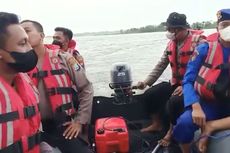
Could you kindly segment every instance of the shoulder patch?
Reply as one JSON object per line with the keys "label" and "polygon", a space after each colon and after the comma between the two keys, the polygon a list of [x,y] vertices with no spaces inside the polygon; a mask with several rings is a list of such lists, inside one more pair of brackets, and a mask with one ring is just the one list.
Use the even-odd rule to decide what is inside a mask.
{"label": "shoulder patch", "polygon": [[221,11],[218,11],[216,15],[217,15],[217,19],[220,20],[222,17]]}
{"label": "shoulder patch", "polygon": [[190,60],[193,61],[194,61],[199,54],[199,52],[195,49],[192,55]]}
{"label": "shoulder patch", "polygon": [[79,71],[80,69],[80,65],[78,65],[77,63],[73,65],[74,69],[74,70]]}
{"label": "shoulder patch", "polygon": [[79,71],[80,70],[80,66],[76,59],[74,57],[70,57],[67,61],[70,66],[74,68],[74,70]]}
{"label": "shoulder patch", "polygon": [[67,61],[70,66],[71,64],[71,66],[78,63],[74,57],[70,57]]}

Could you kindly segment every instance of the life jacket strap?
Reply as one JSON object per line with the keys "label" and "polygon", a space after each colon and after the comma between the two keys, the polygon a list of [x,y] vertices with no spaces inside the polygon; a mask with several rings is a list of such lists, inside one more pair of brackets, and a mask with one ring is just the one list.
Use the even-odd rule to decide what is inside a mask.
{"label": "life jacket strap", "polygon": [[[48,76],[48,71],[39,71],[37,72],[32,74],[32,78],[43,78]],[[51,70],[50,73],[52,75],[60,75],[65,73],[66,71],[63,69],[60,69],[56,70]]]}
{"label": "life jacket strap", "polygon": [[224,69],[229,69],[230,67],[230,63],[224,63],[226,64],[221,64],[215,67],[217,69],[226,70]]}
{"label": "life jacket strap", "polygon": [[73,108],[73,102],[69,102],[69,103],[64,104],[60,106],[57,108],[56,109],[57,112],[64,112],[65,111]]}
{"label": "life jacket strap", "polygon": [[[5,123],[9,121],[13,121],[19,119],[19,113],[18,111],[15,111],[6,113],[0,115],[0,123]],[[24,114],[24,118],[29,118],[37,114],[36,109],[36,107],[34,106],[26,106],[28,107],[24,107],[23,110]],[[38,107],[39,109],[39,106]]]}
{"label": "life jacket strap", "polygon": [[166,55],[172,55],[172,51],[166,51]]}
{"label": "life jacket strap", "polygon": [[70,87],[58,87],[54,88],[48,88],[47,91],[48,95],[51,96],[58,94],[73,94],[74,93],[74,89]]}
{"label": "life jacket strap", "polygon": [[4,123],[9,121],[13,121],[19,119],[19,115],[18,111],[15,111],[6,113],[0,115],[0,123]]}
{"label": "life jacket strap", "polygon": [[177,79],[182,80],[183,78],[183,76],[178,74],[173,73],[173,77]]}
{"label": "life jacket strap", "polygon": [[29,150],[33,149],[33,147],[39,144],[40,144],[41,140],[41,132],[37,132],[37,133],[29,137],[28,138],[28,148]]}
{"label": "life jacket strap", "polygon": [[[23,149],[21,140],[18,141],[0,150],[0,153],[23,153]],[[28,145],[28,150],[29,150],[33,149],[36,145],[40,144],[41,140],[41,134],[42,133],[38,132],[37,133],[33,135],[28,137],[27,139]]]}
{"label": "life jacket strap", "polygon": [[[197,82],[198,83],[202,85],[204,85],[206,81],[205,80],[203,77],[199,76],[198,75],[196,80]],[[215,88],[215,84],[211,83],[212,82],[207,82],[206,87],[208,90],[213,90]]]}
{"label": "life jacket strap", "polygon": [[205,62],[203,65],[204,66],[211,69],[212,68],[212,64],[208,63]]}
{"label": "life jacket strap", "polygon": [[179,55],[182,56],[189,56],[193,54],[193,51],[187,51],[185,52],[180,52]]}

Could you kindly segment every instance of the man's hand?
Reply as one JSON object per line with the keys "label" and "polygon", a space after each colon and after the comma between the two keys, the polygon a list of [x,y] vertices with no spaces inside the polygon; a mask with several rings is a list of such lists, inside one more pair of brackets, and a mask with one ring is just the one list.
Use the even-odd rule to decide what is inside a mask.
{"label": "man's hand", "polygon": [[178,86],[174,91],[172,94],[174,97],[176,95],[180,96],[184,93],[183,92],[182,86]]}
{"label": "man's hand", "polygon": [[198,103],[194,103],[192,106],[192,116],[193,122],[199,126],[199,127],[203,128],[205,126],[206,122],[206,117],[199,103],[197,102]]}
{"label": "man's hand", "polygon": [[73,137],[76,138],[80,132],[82,128],[82,125],[78,122],[73,120],[68,122],[67,122],[62,125],[64,126],[68,126],[64,132],[63,135],[65,138],[66,139],[72,139]]}
{"label": "man's hand", "polygon": [[139,81],[141,82],[138,82],[136,86],[133,87],[137,87],[135,88],[140,89],[142,90],[146,88],[147,84],[145,82]]}

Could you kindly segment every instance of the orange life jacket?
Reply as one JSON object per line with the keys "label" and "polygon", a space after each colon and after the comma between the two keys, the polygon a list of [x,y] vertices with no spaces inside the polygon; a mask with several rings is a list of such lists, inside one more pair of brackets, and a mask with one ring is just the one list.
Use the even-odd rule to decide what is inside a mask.
{"label": "orange life jacket", "polygon": [[219,33],[217,32],[215,33],[213,33],[206,37],[208,38],[205,40],[210,41],[216,41],[219,37]]}
{"label": "orange life jacket", "polygon": [[[83,57],[81,56],[79,52],[75,49],[76,43],[74,40],[71,40],[71,41],[68,47],[69,47],[67,51],[69,53],[76,58],[77,62],[84,68],[85,68],[84,61]],[[56,50],[60,49],[60,47],[56,45],[50,44],[45,44],[45,48],[46,47],[51,50]]]}
{"label": "orange life jacket", "polygon": [[40,151],[39,145],[40,141],[40,135],[39,131],[40,123],[40,115],[38,105],[39,100],[38,97],[38,92],[36,88],[33,84],[29,77],[25,74],[19,73],[15,78],[16,89],[13,89],[4,79],[0,77],[0,108],[0,153],[11,153],[15,152],[26,153],[39,153]]}
{"label": "orange life jacket", "polygon": [[68,45],[68,48],[75,49],[76,45],[76,41],[72,39],[71,39]]}
{"label": "orange life jacket", "polygon": [[[167,54],[169,59],[172,72],[171,84],[173,85],[178,84],[176,85],[181,85],[183,77],[186,71],[187,64],[189,60],[191,55],[193,54],[195,47],[196,47],[200,37],[201,37],[200,32],[199,30],[198,32],[194,30],[193,31],[189,31],[192,33],[188,35],[188,36],[184,42],[183,46],[180,49],[178,55],[177,51],[176,47],[177,47],[176,43],[177,42],[170,40],[167,46]],[[179,54],[179,58],[178,56]]]}
{"label": "orange life jacket", "polygon": [[57,50],[52,50],[46,49],[45,56],[43,60],[43,64],[41,70],[37,70],[39,69],[37,67],[28,73],[31,78],[37,87],[39,79],[42,79],[44,82],[47,94],[48,94],[52,109],[53,113],[57,111],[61,112],[65,112],[69,115],[70,115],[74,112],[72,98],[73,93],[72,82],[70,77],[67,71],[62,68],[60,59],[58,55],[59,51]]}
{"label": "orange life jacket", "polygon": [[214,86],[216,83],[216,81],[219,76],[221,72],[221,64],[222,66],[224,62],[223,57],[223,53],[222,48],[218,41],[211,41],[213,42],[209,42],[209,50],[206,59],[204,63],[199,71],[198,76],[195,82],[194,86],[196,90],[200,95],[202,97],[209,100],[214,100],[215,98],[213,91]]}

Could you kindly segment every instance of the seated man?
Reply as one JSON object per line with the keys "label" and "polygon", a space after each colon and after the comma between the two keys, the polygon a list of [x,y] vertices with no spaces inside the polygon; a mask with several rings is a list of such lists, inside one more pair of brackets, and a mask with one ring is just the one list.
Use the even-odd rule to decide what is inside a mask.
{"label": "seated man", "polygon": [[18,17],[14,14],[5,12],[0,12],[0,130],[0,153],[40,153],[40,136],[39,129],[41,124],[39,108],[38,107],[39,100],[38,97],[38,92],[36,88],[28,76],[25,72],[32,70],[37,64],[38,58],[35,52],[32,48],[28,41],[28,37],[24,29],[20,26]]}
{"label": "seated man", "polygon": [[[59,148],[64,153],[89,153],[91,152],[80,136],[84,132],[84,128],[90,123],[92,109],[93,91],[92,85],[87,78],[85,72],[75,58],[68,53],[64,53],[59,50],[50,50],[43,44],[44,34],[42,25],[36,21],[26,20],[21,22],[21,26],[25,29],[29,37],[29,42],[34,49],[38,56],[38,62],[36,68],[28,73],[36,86],[37,86],[40,93],[40,108],[45,140],[50,144]],[[79,104],[77,110],[74,107],[73,95],[76,94],[76,89],[77,91]]]}
{"label": "seated man", "polygon": [[[167,100],[174,101],[179,103],[183,103],[182,87],[181,83],[185,72],[187,63],[194,50],[196,45],[203,40],[203,36],[202,36],[200,31],[196,31],[190,30],[184,14],[181,14],[174,12],[169,15],[166,23],[167,31],[166,35],[169,40],[168,44],[165,50],[161,59],[146,79],[142,82],[138,82],[137,87],[140,89],[144,89],[147,85],[150,86],[155,83],[169,64],[170,64],[172,72],[172,78],[170,82],[163,82],[153,86],[147,90],[144,94],[145,100],[148,104],[148,111],[152,114],[153,120],[152,124],[146,128],[145,128],[140,131],[145,132],[158,131],[162,129],[162,121],[165,114],[165,108]],[[168,134],[166,139],[170,139]]]}
{"label": "seated man", "polygon": [[[230,84],[229,73],[230,41],[230,9],[222,9],[217,14],[218,22],[217,29],[219,33],[218,37],[214,37],[211,39],[216,39],[200,45],[199,45],[193,55],[190,62],[188,63],[187,70],[185,74],[183,82],[184,104],[185,110],[183,114],[177,119],[177,123],[174,128],[173,133],[174,138],[180,143],[183,153],[190,153],[190,146],[194,136],[194,132],[199,128],[204,129],[207,121],[219,119],[226,117],[230,115],[229,102],[230,98],[228,93]],[[206,148],[203,144],[199,149],[202,153],[206,153]]]}
{"label": "seated man", "polygon": [[83,68],[85,68],[84,61],[83,57],[80,55],[79,51],[75,49],[76,45],[76,40],[75,42],[72,38],[73,36],[73,32],[69,29],[62,27],[56,27],[55,29],[55,33],[53,37],[53,42],[52,44],[58,45],[62,51],[69,52],[80,64]]}

